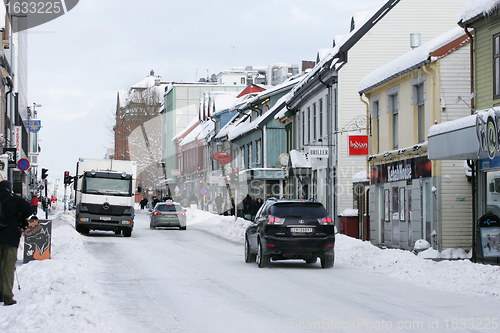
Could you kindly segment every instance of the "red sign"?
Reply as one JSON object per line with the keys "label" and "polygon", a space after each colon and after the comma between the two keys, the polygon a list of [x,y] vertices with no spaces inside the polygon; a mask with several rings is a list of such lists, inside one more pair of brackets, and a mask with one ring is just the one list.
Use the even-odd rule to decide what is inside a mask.
{"label": "red sign", "polygon": [[368,135],[350,135],[349,138],[349,155],[367,155],[369,154],[368,147]]}
{"label": "red sign", "polygon": [[221,152],[216,152],[214,155],[214,159],[216,159],[221,164],[228,164],[230,161],[231,163],[231,158],[230,154],[229,154],[225,152],[219,151]]}

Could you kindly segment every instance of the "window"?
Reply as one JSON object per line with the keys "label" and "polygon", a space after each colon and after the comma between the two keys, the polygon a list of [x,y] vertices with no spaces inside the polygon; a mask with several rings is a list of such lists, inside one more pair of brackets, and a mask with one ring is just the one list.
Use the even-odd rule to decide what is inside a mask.
{"label": "window", "polygon": [[313,123],[313,140],[316,140],[317,136],[317,129],[316,131],[317,126],[317,122],[316,107],[316,103],[314,103],[313,106]]}
{"label": "window", "polygon": [[246,82],[246,81],[245,77],[241,77],[241,81],[240,81],[243,86]]}
{"label": "window", "polygon": [[372,112],[371,116],[374,120],[375,134],[374,133],[375,138],[376,146],[375,144],[376,149],[376,153],[380,153],[380,147],[379,143],[380,139],[380,132],[379,128],[380,118],[379,120],[380,115],[379,102],[380,95],[377,95],[372,98]]}
{"label": "window", "polygon": [[307,108],[308,120],[308,142],[312,141],[311,140],[311,112],[310,107]]}
{"label": "window", "polygon": [[243,168],[245,167],[244,164],[244,157],[245,155],[244,146],[243,146],[238,149],[240,149],[239,162],[238,164],[239,168]]}
{"label": "window", "polygon": [[417,85],[417,91],[418,119],[418,142],[421,143],[425,141],[425,112],[424,101],[425,103],[424,96],[424,84],[423,82]]}
{"label": "window", "polygon": [[259,140],[256,140],[256,164],[261,164],[261,139],[257,139]]}
{"label": "window", "polygon": [[493,54],[494,71],[493,73],[494,77],[493,81],[494,93],[494,99],[500,98],[500,34],[498,34],[493,36],[494,41],[493,42],[494,51]]}
{"label": "window", "polygon": [[321,98],[319,101],[319,136],[322,137],[323,135],[323,101]]}
{"label": "window", "polygon": [[302,145],[305,145],[305,112],[302,112]]}
{"label": "window", "polygon": [[252,166],[252,145],[251,143],[247,145],[248,151],[248,168],[251,168]]}
{"label": "window", "polygon": [[394,93],[396,94],[390,94],[388,97],[388,104],[389,112],[392,113],[392,135],[393,149],[398,149],[398,109],[399,105],[398,100],[398,93]]}

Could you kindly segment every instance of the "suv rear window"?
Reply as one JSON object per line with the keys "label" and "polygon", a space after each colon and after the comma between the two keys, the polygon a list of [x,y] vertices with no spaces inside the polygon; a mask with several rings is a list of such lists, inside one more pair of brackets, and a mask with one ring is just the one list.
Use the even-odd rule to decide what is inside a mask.
{"label": "suv rear window", "polygon": [[322,204],[318,203],[300,203],[294,202],[292,203],[278,203],[271,206],[271,215],[284,218],[289,217],[316,218],[320,218],[324,217],[328,215]]}
{"label": "suv rear window", "polygon": [[174,204],[161,204],[163,205],[158,205],[156,206],[156,210],[163,212],[167,212],[171,211],[173,212],[181,210],[180,207],[176,207],[176,205]]}

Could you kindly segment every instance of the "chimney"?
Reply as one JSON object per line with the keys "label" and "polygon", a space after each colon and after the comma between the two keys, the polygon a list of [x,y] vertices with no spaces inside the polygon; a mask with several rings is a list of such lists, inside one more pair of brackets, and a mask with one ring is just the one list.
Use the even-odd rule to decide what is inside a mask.
{"label": "chimney", "polygon": [[421,34],[419,33],[413,33],[411,34],[410,35],[410,45],[412,49],[414,49],[420,46],[421,46]]}

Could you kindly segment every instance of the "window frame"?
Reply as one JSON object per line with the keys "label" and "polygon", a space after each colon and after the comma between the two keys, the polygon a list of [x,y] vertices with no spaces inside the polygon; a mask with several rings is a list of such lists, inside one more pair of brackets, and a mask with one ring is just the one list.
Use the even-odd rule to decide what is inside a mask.
{"label": "window frame", "polygon": [[492,54],[493,60],[493,98],[495,99],[499,99],[500,97],[500,33],[493,35],[493,50]]}

